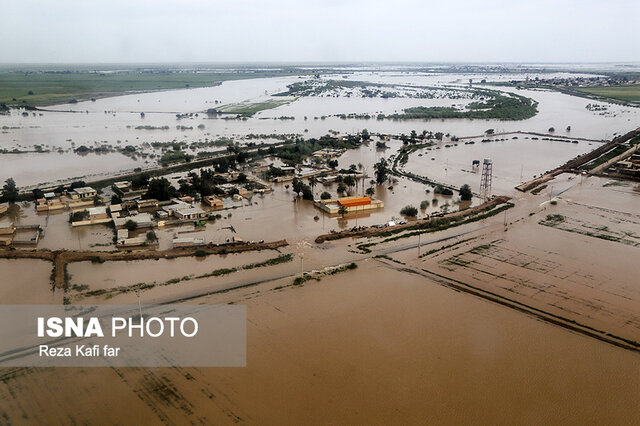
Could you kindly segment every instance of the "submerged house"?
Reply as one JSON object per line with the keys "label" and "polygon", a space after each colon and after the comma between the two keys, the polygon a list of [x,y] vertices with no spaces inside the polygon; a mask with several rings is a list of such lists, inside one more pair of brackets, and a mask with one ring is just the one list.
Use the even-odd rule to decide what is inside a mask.
{"label": "submerged house", "polygon": [[146,245],[147,242],[145,237],[129,237],[129,232],[125,229],[117,229],[116,246],[119,247],[130,247],[141,246]]}
{"label": "submerged house", "polygon": [[94,207],[88,209],[89,216],[89,220],[93,221],[97,220],[108,219],[109,217],[107,213],[106,207]]}
{"label": "submerged house", "polygon": [[122,217],[114,218],[113,221],[116,229],[120,229],[125,228],[126,222],[130,221],[134,222],[138,228],[146,228],[153,227],[154,223],[153,218],[150,214],[146,213],[140,213],[134,216]]}
{"label": "submerged house", "polygon": [[82,188],[77,188],[73,191],[70,192],[69,195],[72,200],[81,199],[93,198],[97,195],[97,191],[90,187],[80,187]]}
{"label": "submerged house", "polygon": [[348,213],[383,208],[385,204],[380,200],[371,199],[370,197],[364,197],[353,196],[349,197],[344,197],[335,199],[319,200],[315,201],[313,205],[330,214],[336,214],[340,213],[341,208],[344,207]]}
{"label": "submerged house", "polygon": [[222,200],[215,196],[211,195],[212,196],[206,196],[203,198],[203,202],[213,208],[223,208],[224,204]]}
{"label": "submerged house", "polygon": [[208,217],[208,213],[199,207],[190,207],[188,208],[184,208],[175,210],[174,213],[175,217],[179,219],[192,219],[194,220]]}

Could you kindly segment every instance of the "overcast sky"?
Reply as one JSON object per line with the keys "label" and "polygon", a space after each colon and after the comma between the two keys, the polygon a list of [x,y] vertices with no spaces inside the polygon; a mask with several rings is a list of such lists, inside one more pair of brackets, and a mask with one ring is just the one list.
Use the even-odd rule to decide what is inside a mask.
{"label": "overcast sky", "polygon": [[440,0],[316,0],[21,0],[0,0],[0,62],[268,62],[337,61],[497,62],[640,62],[640,0]]}

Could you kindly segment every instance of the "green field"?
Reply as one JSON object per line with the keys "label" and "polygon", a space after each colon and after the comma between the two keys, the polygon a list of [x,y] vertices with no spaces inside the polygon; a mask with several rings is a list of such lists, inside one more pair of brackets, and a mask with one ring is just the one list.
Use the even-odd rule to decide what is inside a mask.
{"label": "green field", "polygon": [[227,114],[237,114],[245,116],[250,116],[258,112],[278,107],[294,101],[296,99],[273,99],[259,102],[244,101],[239,103],[226,105],[218,108],[216,111]]}
{"label": "green field", "polygon": [[532,99],[523,96],[512,94],[501,94],[495,91],[490,93],[485,94],[492,97],[481,102],[477,101],[468,104],[463,111],[454,107],[415,107],[407,108],[401,113],[390,114],[390,115],[379,114],[376,119],[390,119],[395,120],[418,119],[450,119],[455,118],[478,119],[521,120],[529,119],[537,114],[537,102]]}
{"label": "green field", "polygon": [[640,85],[631,85],[629,86],[617,86],[609,87],[611,86],[576,88],[575,90],[584,93],[599,96],[599,97],[615,99],[630,102],[640,103]]}
{"label": "green field", "polygon": [[141,72],[131,71],[106,73],[86,71],[58,72],[21,72],[17,71],[0,72],[0,103],[9,106],[43,106],[117,95],[129,92],[154,91],[162,90],[213,86],[227,80],[293,75],[300,74],[294,71],[242,71],[223,72],[173,72],[169,71],[149,72]]}

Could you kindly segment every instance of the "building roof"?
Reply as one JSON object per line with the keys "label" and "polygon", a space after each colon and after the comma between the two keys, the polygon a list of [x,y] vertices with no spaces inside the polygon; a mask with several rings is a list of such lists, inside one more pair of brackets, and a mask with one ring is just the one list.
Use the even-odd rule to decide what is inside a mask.
{"label": "building roof", "polygon": [[181,209],[190,208],[191,206],[190,204],[177,200],[173,200],[175,204],[172,204],[162,207],[162,210],[169,212],[175,211]]}
{"label": "building roof", "polygon": [[106,207],[94,207],[88,209],[89,214],[92,215],[106,214]]}
{"label": "building roof", "polygon": [[352,207],[371,204],[371,199],[368,197],[349,197],[351,198],[347,198],[339,199],[338,202],[339,205],[347,207]]}
{"label": "building roof", "polygon": [[152,205],[157,204],[160,202],[156,199],[141,199],[136,201],[137,205]]}
{"label": "building roof", "polygon": [[202,208],[195,206],[197,207],[192,207],[180,209],[177,209],[176,212],[182,216],[187,216],[195,214],[201,214],[206,213]]}
{"label": "building roof", "polygon": [[113,220],[116,227],[121,226],[125,226],[126,222],[130,220],[138,224],[153,224],[153,219],[151,215],[147,213],[139,213],[138,215],[125,217],[115,218]]}
{"label": "building roof", "polygon": [[186,243],[203,244],[204,240],[203,239],[193,238],[189,238],[183,237],[185,238],[174,238],[172,241],[173,244],[180,243]]}
{"label": "building roof", "polygon": [[76,188],[75,191],[78,194],[87,194],[96,192],[93,188],[89,187],[83,187],[79,188]]}

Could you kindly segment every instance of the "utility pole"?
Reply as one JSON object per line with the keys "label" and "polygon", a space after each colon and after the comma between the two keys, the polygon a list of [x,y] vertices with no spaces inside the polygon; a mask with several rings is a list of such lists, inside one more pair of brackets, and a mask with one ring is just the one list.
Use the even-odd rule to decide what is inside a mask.
{"label": "utility pole", "polygon": [[136,295],[138,300],[139,310],[139,314],[141,325],[142,323],[142,312],[141,308],[140,293],[139,291],[136,291]]}
{"label": "utility pole", "polygon": [[297,246],[299,251],[298,254],[299,258],[300,256],[301,264],[301,270],[300,277],[303,278],[304,276],[304,248],[306,247],[310,247],[310,244],[305,240],[303,240],[299,242],[298,241]]}
{"label": "utility pole", "polygon": [[481,179],[480,190],[480,195],[483,201],[487,201],[491,196],[492,176],[492,159],[484,159],[483,163]]}
{"label": "utility pole", "polygon": [[521,184],[523,181],[523,164],[521,164],[520,182]]}
{"label": "utility pole", "polygon": [[300,277],[303,278],[304,274],[304,254],[303,252],[299,253],[299,254],[301,261],[301,273]]}

